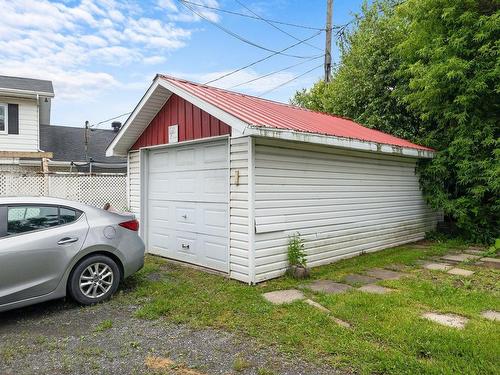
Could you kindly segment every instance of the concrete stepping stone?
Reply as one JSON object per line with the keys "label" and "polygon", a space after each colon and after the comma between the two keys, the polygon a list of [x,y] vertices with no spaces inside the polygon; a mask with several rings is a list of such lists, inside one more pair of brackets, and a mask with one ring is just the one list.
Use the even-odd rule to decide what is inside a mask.
{"label": "concrete stepping stone", "polygon": [[438,271],[446,271],[450,270],[453,266],[449,265],[451,264],[441,263],[428,263],[426,264],[422,267],[429,270]]}
{"label": "concrete stepping stone", "polygon": [[334,282],[330,280],[318,280],[306,286],[306,287],[315,292],[322,292],[328,294],[336,294],[343,293],[353,288],[349,285]]}
{"label": "concrete stepping stone", "polygon": [[330,316],[331,321],[332,320],[339,325],[345,328],[351,328],[351,324],[333,316]]}
{"label": "concrete stepping stone", "polygon": [[453,268],[449,270],[446,273],[460,276],[470,276],[475,273],[472,271],[459,268]]}
{"label": "concrete stepping stone", "polygon": [[366,271],[366,274],[375,278],[383,280],[397,280],[403,277],[408,275],[406,274],[394,271],[382,269],[380,268],[374,268]]}
{"label": "concrete stepping stone", "polygon": [[264,292],[263,296],[266,300],[276,305],[290,303],[295,301],[302,300],[306,297],[304,295],[301,291],[294,289],[290,289],[288,290],[282,290],[265,293]]}
{"label": "concrete stepping stone", "polygon": [[452,314],[442,314],[429,312],[422,314],[422,317],[429,320],[442,325],[450,327],[459,329],[463,329],[468,321],[468,319],[464,317],[458,315]]}
{"label": "concrete stepping stone", "polygon": [[[316,308],[325,313],[330,314],[330,312],[327,308],[316,302],[310,299],[305,299],[304,302]],[[329,318],[339,325],[346,328],[350,328],[351,326],[349,323],[342,320],[333,316],[329,315]]]}
{"label": "concrete stepping stone", "polygon": [[354,274],[349,274],[344,277],[344,282],[351,285],[361,285],[370,284],[374,283],[378,281],[376,278],[364,275]]}
{"label": "concrete stepping stone", "polygon": [[491,310],[488,310],[481,313],[481,315],[485,318],[492,321],[500,321],[500,312],[495,311]]}
{"label": "concrete stepping stone", "polygon": [[388,270],[397,271],[404,271],[406,267],[406,265],[402,264],[394,263],[396,264],[390,264],[385,266],[384,268]]}
{"label": "concrete stepping stone", "polygon": [[482,258],[479,260],[484,263],[483,264],[483,265],[489,268],[491,268],[500,269],[500,259],[496,258],[486,257]]}
{"label": "concrete stepping stone", "polygon": [[463,253],[465,254],[449,254],[442,257],[441,258],[441,259],[449,262],[453,262],[458,263],[467,261],[472,260],[479,260],[481,257],[477,255],[467,254]]}
{"label": "concrete stepping stone", "polygon": [[480,246],[469,246],[466,251],[477,251],[484,252],[485,250],[485,248]]}
{"label": "concrete stepping stone", "polygon": [[323,312],[328,313],[330,312],[327,308],[316,302],[310,299],[307,299],[303,301],[313,307],[314,307]]}
{"label": "concrete stepping stone", "polygon": [[394,291],[394,289],[392,289],[381,286],[374,284],[369,284],[363,286],[357,289],[360,291],[373,294],[387,294]]}
{"label": "concrete stepping stone", "polygon": [[483,255],[485,251],[484,250],[468,249],[464,251],[464,252],[468,254],[481,256]]}

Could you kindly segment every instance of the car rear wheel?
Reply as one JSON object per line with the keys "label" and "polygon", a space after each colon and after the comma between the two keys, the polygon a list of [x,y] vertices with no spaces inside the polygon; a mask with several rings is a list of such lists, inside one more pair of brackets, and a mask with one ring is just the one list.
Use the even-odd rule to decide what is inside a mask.
{"label": "car rear wheel", "polygon": [[109,257],[102,255],[93,255],[81,261],[75,268],[71,274],[68,287],[71,297],[79,303],[85,305],[91,305],[105,300],[115,293],[118,287],[120,279],[120,271],[116,263]]}

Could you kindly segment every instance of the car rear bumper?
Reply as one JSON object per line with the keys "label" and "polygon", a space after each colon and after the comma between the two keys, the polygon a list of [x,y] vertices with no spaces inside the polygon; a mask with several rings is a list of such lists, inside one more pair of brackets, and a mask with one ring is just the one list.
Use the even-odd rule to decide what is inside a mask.
{"label": "car rear bumper", "polygon": [[124,278],[126,278],[143,268],[144,264],[145,248],[144,244],[141,240],[137,247],[132,251],[128,251],[126,255],[126,261],[124,265]]}

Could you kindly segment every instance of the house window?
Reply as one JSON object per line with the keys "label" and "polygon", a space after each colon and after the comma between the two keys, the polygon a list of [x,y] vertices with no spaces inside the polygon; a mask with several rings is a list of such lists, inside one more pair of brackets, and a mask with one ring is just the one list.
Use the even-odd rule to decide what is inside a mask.
{"label": "house window", "polygon": [[8,131],[8,105],[6,104],[0,103],[0,134],[7,133]]}

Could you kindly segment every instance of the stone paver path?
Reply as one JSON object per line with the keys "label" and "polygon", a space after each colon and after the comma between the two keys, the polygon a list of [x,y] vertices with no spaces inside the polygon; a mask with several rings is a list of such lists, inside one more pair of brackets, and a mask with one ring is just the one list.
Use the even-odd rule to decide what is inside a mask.
{"label": "stone paver path", "polygon": [[472,271],[459,268],[453,268],[446,272],[453,275],[464,276],[470,276],[475,273]]}
{"label": "stone paver path", "polygon": [[485,318],[489,320],[496,321],[500,321],[500,312],[495,311],[491,310],[489,310],[481,313],[481,315]]}
{"label": "stone paver path", "polygon": [[397,280],[401,278],[402,277],[407,276],[407,274],[399,272],[392,271],[379,268],[374,268],[366,271],[366,274],[373,277],[383,280]]}
{"label": "stone paver path", "polygon": [[392,289],[381,286],[374,284],[367,284],[357,289],[361,291],[374,294],[386,294],[394,291],[394,289]]}
{"label": "stone paver path", "polygon": [[346,292],[352,288],[350,285],[334,282],[330,280],[317,280],[305,286],[307,288],[315,292],[322,292],[328,294],[337,294]]}
{"label": "stone paver path", "polygon": [[447,271],[451,269],[452,267],[451,265],[444,263],[426,263],[428,264],[424,264],[423,268],[430,270],[441,271]]}
{"label": "stone paver path", "polygon": [[468,254],[462,253],[464,254],[449,254],[442,257],[440,258],[443,260],[450,262],[454,262],[458,263],[467,261],[472,260],[479,260],[481,257],[477,255]]}
{"label": "stone paver path", "polygon": [[442,314],[429,312],[422,314],[422,317],[429,320],[442,325],[450,327],[459,329],[463,329],[468,321],[468,319],[464,317],[458,315],[450,314]]}
{"label": "stone paver path", "polygon": [[283,290],[265,293],[264,292],[263,296],[266,300],[274,304],[281,304],[290,303],[296,301],[301,300],[305,298],[304,294],[300,291],[295,289],[290,289],[288,290]]}
{"label": "stone paver path", "polygon": [[344,281],[348,284],[353,285],[358,285],[371,284],[376,282],[379,280],[376,278],[364,275],[354,274],[349,274],[344,277]]}

